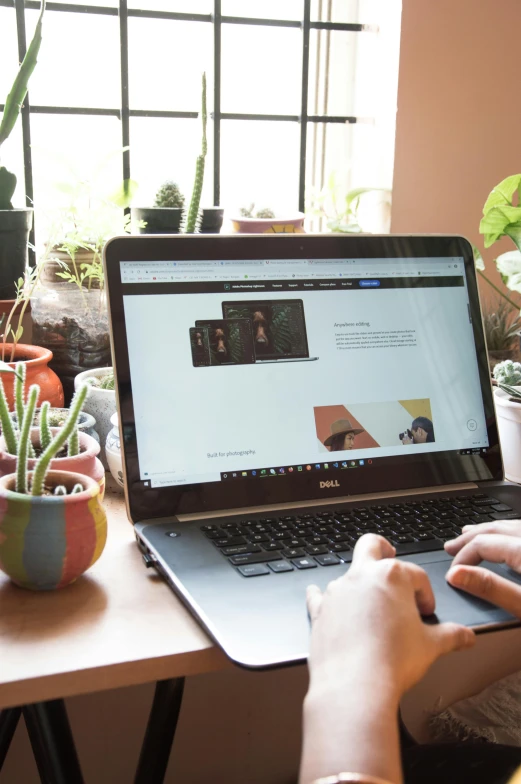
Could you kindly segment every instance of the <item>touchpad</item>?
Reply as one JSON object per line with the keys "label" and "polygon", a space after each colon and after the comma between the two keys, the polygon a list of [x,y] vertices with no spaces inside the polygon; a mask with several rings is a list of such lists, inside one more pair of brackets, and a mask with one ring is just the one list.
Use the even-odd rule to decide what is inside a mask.
{"label": "touchpad", "polygon": [[[421,565],[428,574],[433,588],[436,601],[436,618],[439,622],[452,621],[473,627],[478,627],[496,623],[500,624],[513,621],[514,617],[509,613],[481,599],[471,596],[460,590],[452,587],[447,583],[445,577],[452,561],[443,560]],[[506,566],[483,561],[481,566],[487,568],[503,577],[521,585],[521,576]]]}

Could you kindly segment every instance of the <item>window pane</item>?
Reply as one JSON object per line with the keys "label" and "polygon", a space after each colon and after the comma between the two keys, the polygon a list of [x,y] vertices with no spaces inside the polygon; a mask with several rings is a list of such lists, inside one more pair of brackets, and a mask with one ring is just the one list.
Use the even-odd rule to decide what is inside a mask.
{"label": "window pane", "polygon": [[311,21],[330,21],[338,23],[357,23],[365,20],[359,19],[359,7],[362,3],[357,0],[311,0],[311,13],[310,15]]}
{"label": "window pane", "polygon": [[[71,107],[118,108],[120,104],[120,56],[119,29],[117,17],[48,11],[45,18],[43,38],[37,65],[31,79],[30,96],[32,104]],[[26,11],[28,41],[32,36],[38,15],[36,11]]]}
{"label": "window pane", "polygon": [[56,211],[58,207],[64,207],[71,203],[71,195],[63,191],[62,184],[79,188],[78,204],[84,209],[90,192],[94,199],[107,198],[122,182],[121,125],[118,119],[110,117],[39,115],[31,116],[32,147],[35,205],[37,212],[38,242],[44,241],[51,225],[56,221]]}
{"label": "window pane", "polygon": [[[61,0],[59,1],[69,5],[92,6],[98,6],[105,7],[118,8],[118,0]],[[51,11],[49,11],[50,16]]]}
{"label": "window pane", "polygon": [[302,60],[302,35],[300,30],[259,26],[225,25],[222,30],[222,98],[221,107],[223,112],[277,114],[300,114],[300,100]]}
{"label": "window pane", "polygon": [[296,20],[301,20],[303,16],[303,0],[251,0],[247,3],[242,0],[222,0],[222,4],[221,9],[222,15],[231,16]]}
{"label": "window pane", "polygon": [[17,72],[18,64],[17,38],[16,29],[16,19],[14,9],[4,8],[0,8],[0,103],[4,103],[8,93],[10,90]]}
{"label": "window pane", "polygon": [[[135,199],[135,206],[152,206],[156,192],[164,180],[172,180],[178,183],[188,206],[191,196],[195,172],[196,159],[201,150],[201,120],[197,119],[131,118],[130,149],[132,178],[139,183],[139,191]],[[213,187],[212,124],[209,119],[207,131],[208,151],[205,163],[205,173],[201,206],[213,206]]]}
{"label": "window pane", "polygon": [[268,207],[277,212],[294,211],[298,209],[299,145],[299,123],[248,121],[230,121],[221,122],[221,205],[226,208],[227,217],[241,207],[254,203],[260,209]]}
{"label": "window pane", "polygon": [[308,114],[353,115],[354,110],[354,87],[356,67],[357,48],[360,36],[370,34],[339,31],[310,30],[310,62],[309,75]]}
{"label": "window pane", "polygon": [[203,71],[207,71],[209,106],[211,102],[211,70],[213,59],[213,25],[204,23],[129,18],[129,77],[130,105],[132,109],[199,111],[201,99],[201,76]]}
{"label": "window pane", "polygon": [[134,9],[160,11],[200,14],[210,14],[213,10],[213,4],[212,0],[129,0],[128,7]]}

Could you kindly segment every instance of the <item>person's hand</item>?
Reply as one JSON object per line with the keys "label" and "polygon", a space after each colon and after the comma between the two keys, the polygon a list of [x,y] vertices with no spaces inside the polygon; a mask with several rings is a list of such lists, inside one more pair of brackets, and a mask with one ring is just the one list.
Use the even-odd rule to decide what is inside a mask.
{"label": "person's hand", "polygon": [[449,584],[501,607],[521,619],[521,587],[510,581],[478,565],[484,560],[499,563],[504,563],[515,571],[521,574],[521,520],[514,521],[502,521],[465,526],[460,536],[445,543],[445,549],[454,559],[447,575]]}
{"label": "person's hand", "polygon": [[358,675],[363,679],[367,673],[373,689],[378,681],[393,685],[397,699],[423,676],[435,660],[444,654],[472,646],[475,636],[469,628],[452,623],[426,625],[420,615],[430,616],[436,607],[433,592],[426,572],[416,564],[394,559],[395,550],[387,540],[374,534],[368,534],[359,540],[354,550],[352,566],[346,574],[330,583],[324,594],[315,585],[308,588],[308,608],[312,623],[311,645],[309,663],[311,680],[310,689],[349,686]]}
{"label": "person's hand", "polygon": [[408,445],[413,443],[413,439],[408,436],[404,436],[401,440],[403,445]]}

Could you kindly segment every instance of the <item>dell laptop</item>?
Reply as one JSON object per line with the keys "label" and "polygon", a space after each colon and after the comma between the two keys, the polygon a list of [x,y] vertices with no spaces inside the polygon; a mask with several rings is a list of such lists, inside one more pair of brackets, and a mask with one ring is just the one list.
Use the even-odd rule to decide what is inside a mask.
{"label": "dell laptop", "polygon": [[[309,629],[304,590],[311,581],[322,587],[348,570],[356,540],[372,530],[394,543],[399,557],[418,563],[428,572],[436,597],[436,621],[454,620],[483,631],[517,623],[508,613],[449,587],[444,578],[451,561],[443,542],[458,535],[463,525],[521,516],[521,487],[504,482],[472,249],[465,239],[457,237],[332,235],[128,236],[109,241],[105,257],[128,514],[145,562],[159,573],[228,656],[236,663],[254,669],[299,662],[308,656]],[[521,578],[500,565],[487,566],[520,583]],[[315,362],[287,362],[282,359],[319,357]]]}

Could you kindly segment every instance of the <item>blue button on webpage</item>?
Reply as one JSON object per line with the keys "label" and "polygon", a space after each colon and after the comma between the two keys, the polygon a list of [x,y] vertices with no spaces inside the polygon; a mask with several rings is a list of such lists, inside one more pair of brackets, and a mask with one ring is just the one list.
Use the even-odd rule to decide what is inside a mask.
{"label": "blue button on webpage", "polygon": [[368,279],[370,280],[363,280],[359,281],[359,285],[362,287],[376,287],[380,286],[380,281],[378,280],[374,280]]}

